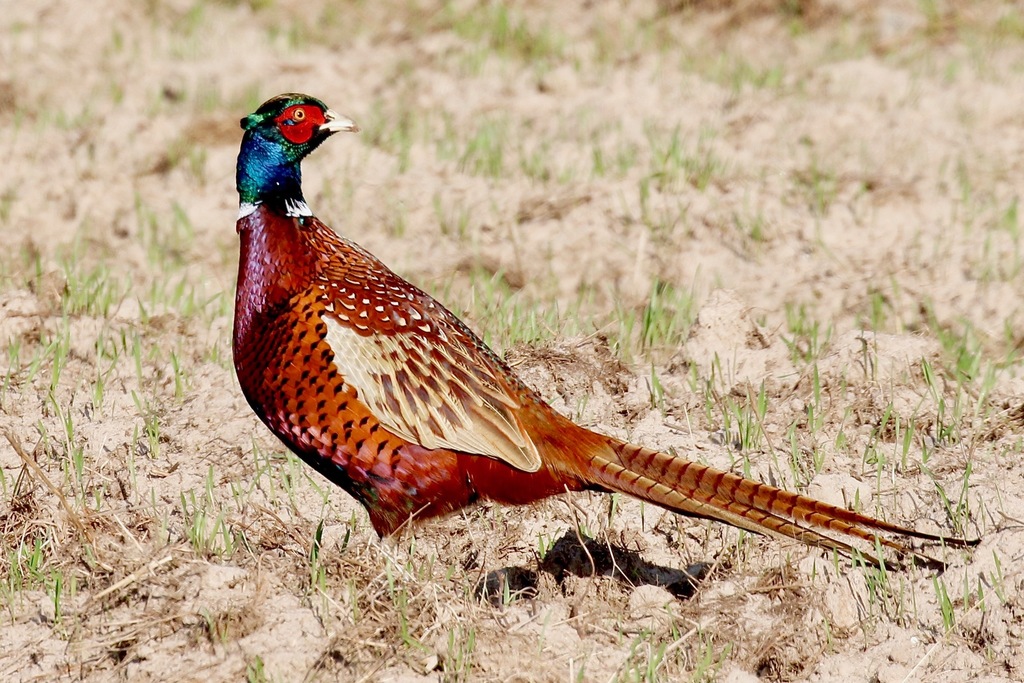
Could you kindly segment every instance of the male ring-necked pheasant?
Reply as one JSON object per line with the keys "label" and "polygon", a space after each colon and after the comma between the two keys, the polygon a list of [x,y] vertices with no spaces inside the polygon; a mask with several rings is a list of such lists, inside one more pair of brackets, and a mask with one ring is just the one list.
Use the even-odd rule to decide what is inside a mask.
{"label": "male ring-necked pheasant", "polygon": [[316,218],[304,202],[299,163],[334,132],[359,131],[355,123],[307,95],[287,94],[272,98],[240,122],[244,132],[236,169],[240,208],[236,227],[241,241],[233,342],[234,362],[242,390],[256,414],[295,454],[362,503],[379,535],[391,534],[409,520],[444,515],[483,498],[509,504],[529,503],[568,490],[620,491],[679,513],[720,520],[745,530],[851,553],[851,546],[822,532],[843,534],[920,558],[919,553],[885,533],[962,546],[977,543],[912,530],[670,455],[627,443],[581,428],[552,409],[448,309],[386,267],[381,261]]}

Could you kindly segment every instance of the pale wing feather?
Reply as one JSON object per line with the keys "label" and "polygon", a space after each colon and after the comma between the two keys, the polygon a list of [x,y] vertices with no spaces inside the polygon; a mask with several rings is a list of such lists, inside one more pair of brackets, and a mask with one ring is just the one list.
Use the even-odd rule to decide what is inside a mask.
{"label": "pale wing feather", "polygon": [[[536,446],[514,415],[519,405],[495,379],[486,366],[474,361],[474,354],[450,335],[443,343],[431,348],[428,341],[404,333],[364,336],[328,313],[324,318],[327,325],[326,339],[334,353],[334,361],[347,383],[358,391],[359,396],[387,429],[402,438],[429,448],[445,448],[497,458],[519,469],[532,472],[539,469],[541,462]],[[437,362],[431,351],[441,354],[444,362]]]}

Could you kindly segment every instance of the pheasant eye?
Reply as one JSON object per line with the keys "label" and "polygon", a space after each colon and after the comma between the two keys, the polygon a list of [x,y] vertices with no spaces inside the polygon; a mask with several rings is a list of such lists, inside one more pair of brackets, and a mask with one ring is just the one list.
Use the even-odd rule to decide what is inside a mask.
{"label": "pheasant eye", "polygon": [[325,121],[316,108],[302,105],[295,105],[285,110],[275,119],[279,130],[286,140],[294,144],[306,144],[313,138],[318,126]]}

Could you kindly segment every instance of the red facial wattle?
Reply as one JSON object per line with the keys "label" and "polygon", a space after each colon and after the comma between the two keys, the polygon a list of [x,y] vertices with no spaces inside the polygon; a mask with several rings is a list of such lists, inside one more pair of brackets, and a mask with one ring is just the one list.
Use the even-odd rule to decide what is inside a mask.
{"label": "red facial wattle", "polygon": [[318,128],[327,122],[322,110],[317,107],[308,105],[295,105],[284,110],[275,120],[283,136],[290,142],[294,144],[304,144],[310,141]]}

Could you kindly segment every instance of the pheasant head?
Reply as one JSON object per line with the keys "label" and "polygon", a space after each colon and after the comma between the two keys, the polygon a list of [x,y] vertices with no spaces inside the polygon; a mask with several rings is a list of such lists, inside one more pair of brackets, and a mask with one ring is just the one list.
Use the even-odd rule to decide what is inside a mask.
{"label": "pheasant head", "polygon": [[358,128],[352,120],[331,110],[322,101],[307,95],[292,93],[277,96],[265,102],[253,113],[240,120],[240,124],[244,132],[236,169],[236,182],[243,211],[266,201],[277,201],[296,206],[303,206],[300,162],[332,134],[339,132],[357,132]]}

